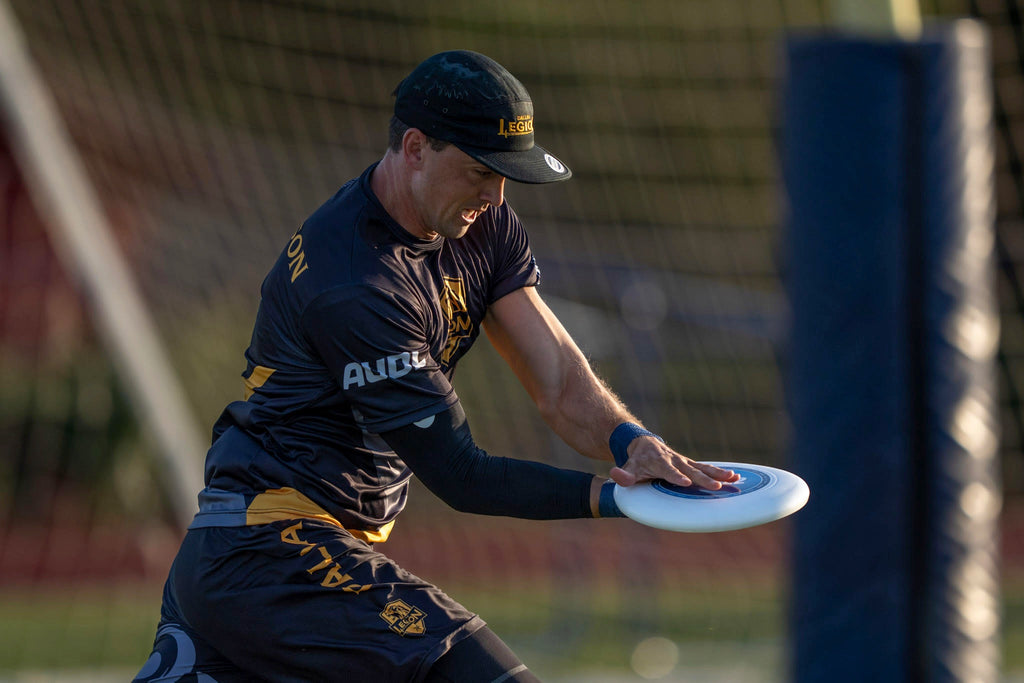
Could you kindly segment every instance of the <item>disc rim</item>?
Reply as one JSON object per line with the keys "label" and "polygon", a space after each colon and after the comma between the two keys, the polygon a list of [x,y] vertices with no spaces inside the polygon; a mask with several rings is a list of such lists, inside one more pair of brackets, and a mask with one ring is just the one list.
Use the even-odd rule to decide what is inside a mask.
{"label": "disc rim", "polygon": [[[770,466],[726,461],[708,461],[708,463],[726,469],[750,471],[769,476],[769,482],[755,489],[723,497],[680,497],[655,489],[652,482],[645,482],[629,487],[614,486],[614,495],[617,505],[626,516],[644,525],[665,530],[690,533],[703,533],[736,530],[765,524],[788,516],[803,508],[809,498],[809,488],[804,480],[794,473]],[[751,512],[750,505],[736,506],[739,499],[746,499],[747,503],[756,503],[766,500],[775,504],[765,507],[761,513]],[[688,508],[685,515],[665,515],[665,504],[678,508]],[[667,501],[671,497],[674,503]]]}

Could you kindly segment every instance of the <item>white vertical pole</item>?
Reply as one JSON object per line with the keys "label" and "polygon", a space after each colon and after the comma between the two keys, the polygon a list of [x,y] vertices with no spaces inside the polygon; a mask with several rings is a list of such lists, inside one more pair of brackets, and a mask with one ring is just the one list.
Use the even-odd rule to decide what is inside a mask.
{"label": "white vertical pole", "polygon": [[58,113],[50,92],[31,61],[23,35],[7,0],[0,0],[0,115],[35,204],[44,217],[53,245],[64,265],[87,295],[97,329],[131,398],[134,409],[155,438],[164,470],[176,521],[186,527],[195,511],[197,493],[202,487],[202,460],[206,447],[142,297],[116,243],[95,192]]}

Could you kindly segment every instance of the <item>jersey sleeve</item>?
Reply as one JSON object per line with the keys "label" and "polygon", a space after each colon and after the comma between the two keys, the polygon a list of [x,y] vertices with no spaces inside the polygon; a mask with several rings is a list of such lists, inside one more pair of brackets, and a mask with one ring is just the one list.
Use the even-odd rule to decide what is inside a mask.
{"label": "jersey sleeve", "polygon": [[495,215],[494,228],[491,237],[493,252],[494,272],[492,278],[489,304],[520,288],[539,285],[540,272],[529,244],[528,236],[517,215],[506,202]]}
{"label": "jersey sleeve", "polygon": [[334,289],[322,295],[309,305],[302,316],[303,327],[312,345],[322,357],[360,426],[372,432],[389,430],[427,417],[447,408],[458,400],[450,383],[430,353],[424,330],[422,314],[415,305],[389,292],[365,285]]}

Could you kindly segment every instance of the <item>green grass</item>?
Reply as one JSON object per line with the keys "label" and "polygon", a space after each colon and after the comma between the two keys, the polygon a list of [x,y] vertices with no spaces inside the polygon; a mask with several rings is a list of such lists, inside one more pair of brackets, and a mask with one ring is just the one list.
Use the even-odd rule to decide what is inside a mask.
{"label": "green grass", "polygon": [[1005,580],[1003,588],[1003,646],[1004,672],[1024,672],[1024,574]]}
{"label": "green grass", "polygon": [[26,670],[83,669],[116,666],[132,666],[140,668],[148,656],[159,615],[160,593],[159,586],[100,586],[70,589],[4,589],[0,594],[0,673]]}
{"label": "green grass", "polygon": [[[754,585],[748,581],[657,590],[648,587],[618,588],[597,586],[587,582],[568,590],[560,583],[488,589],[469,586],[447,586],[451,595],[479,614],[537,671],[553,677],[585,670],[611,672],[628,671],[633,650],[643,639],[655,636],[667,638],[687,652],[734,652],[741,657],[766,659],[773,667],[784,654],[784,600],[772,584]],[[138,669],[148,655],[158,615],[160,591],[158,586],[96,586],[62,590],[30,588],[0,590],[0,679],[20,671]],[[1024,672],[1024,580],[1008,581],[1004,601],[1004,671]]]}
{"label": "green grass", "polygon": [[[627,668],[633,647],[642,639],[657,634],[680,643],[691,641],[760,641],[778,637],[780,623],[778,602],[768,588],[697,588],[685,595],[676,590],[665,595],[600,588],[587,583],[577,590],[564,590],[554,584],[493,589],[447,586],[450,593],[480,615],[528,661],[537,662],[548,672],[568,672],[583,663],[606,671]],[[25,670],[78,670],[106,667],[140,667],[148,655],[159,611],[159,587],[99,586],[67,590],[0,590],[0,675]]]}
{"label": "green grass", "polygon": [[448,586],[450,594],[482,617],[536,671],[554,675],[571,673],[583,666],[590,670],[609,672],[628,670],[634,648],[644,639],[659,636],[684,647],[688,644],[708,645],[756,645],[771,643],[780,649],[783,630],[782,604],[773,585],[753,585],[747,582],[714,586],[696,584],[686,589],[654,590],[649,586],[626,588],[586,584],[574,590],[549,586],[506,588],[499,591]]}

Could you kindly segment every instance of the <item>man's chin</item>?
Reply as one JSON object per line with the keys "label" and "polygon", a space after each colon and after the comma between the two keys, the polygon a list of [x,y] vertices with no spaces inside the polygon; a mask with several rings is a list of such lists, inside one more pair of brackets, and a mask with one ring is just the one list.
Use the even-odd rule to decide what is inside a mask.
{"label": "man's chin", "polygon": [[475,221],[468,221],[464,218],[459,218],[444,226],[444,230],[439,232],[445,237],[457,240],[466,234]]}
{"label": "man's chin", "polygon": [[464,221],[460,221],[456,222],[453,222],[443,227],[437,228],[433,231],[435,235],[439,235],[451,239],[457,239],[465,236],[471,226]]}

